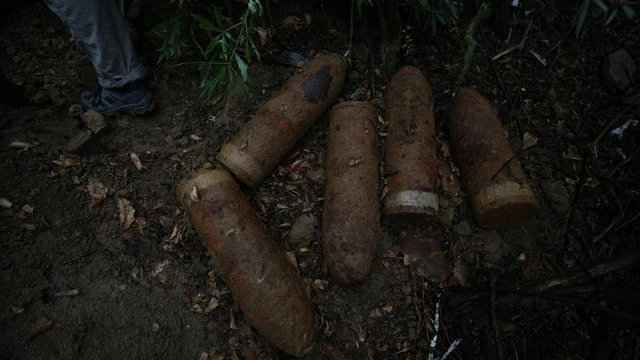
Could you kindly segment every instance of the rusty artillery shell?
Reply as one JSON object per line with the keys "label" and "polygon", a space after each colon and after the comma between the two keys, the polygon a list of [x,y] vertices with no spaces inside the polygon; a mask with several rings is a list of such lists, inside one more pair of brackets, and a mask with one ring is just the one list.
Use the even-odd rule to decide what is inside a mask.
{"label": "rusty artillery shell", "polygon": [[266,227],[252,208],[237,184],[226,170],[204,170],[183,180],[177,188],[177,195],[199,235],[201,241],[218,260],[220,275],[230,289],[232,294],[251,325],[257,329],[261,335],[277,347],[290,354],[298,356],[304,354],[313,346],[315,334],[314,316],[309,298],[301,279],[274,240],[270,236]]}
{"label": "rusty artillery shell", "polygon": [[386,93],[386,108],[385,118],[388,124],[388,136],[386,141],[385,160],[385,171],[387,175],[387,186],[388,192],[384,200],[383,216],[396,220],[416,218],[422,219],[436,216],[438,211],[437,178],[437,161],[436,152],[434,102],[431,89],[427,80],[418,68],[407,66],[398,71],[391,81]]}
{"label": "rusty artillery shell", "polygon": [[452,107],[448,125],[455,159],[460,169],[462,179],[472,203],[477,223],[481,226],[493,229],[502,229],[516,226],[537,212],[538,204],[529,186],[505,134],[504,130],[495,112],[485,98],[472,89],[462,88],[458,93]]}
{"label": "rusty artillery shell", "polygon": [[312,60],[300,71],[295,73],[274,96],[269,99],[247,124],[226,144],[222,148],[216,158],[234,173],[239,180],[252,187],[257,186],[274,168],[325,111],[338,97],[343,87],[347,68],[345,60],[338,55],[332,54],[318,57]]}
{"label": "rusty artillery shell", "polygon": [[353,101],[340,104],[331,109],[326,162],[326,180],[325,184],[322,245],[326,264],[329,271],[336,280],[343,283],[352,283],[364,279],[370,271],[380,235],[380,220],[378,196],[378,174],[379,160],[376,128],[374,124],[377,119],[377,111],[370,103]]}

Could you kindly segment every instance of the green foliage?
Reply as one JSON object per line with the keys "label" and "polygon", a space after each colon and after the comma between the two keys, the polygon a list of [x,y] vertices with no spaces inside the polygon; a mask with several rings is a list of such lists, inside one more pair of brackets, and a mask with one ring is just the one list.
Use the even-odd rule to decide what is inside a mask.
{"label": "green foliage", "polygon": [[628,2],[624,0],[584,0],[578,11],[578,17],[576,25],[576,39],[580,35],[591,9],[593,4],[594,4],[600,9],[602,18],[604,19],[604,26],[608,25],[616,18],[623,14],[629,19],[633,19],[638,16],[634,7],[640,4],[640,1],[630,1]]}
{"label": "green foliage", "polygon": [[181,25],[182,22],[179,18],[175,18],[166,22],[162,22],[153,29],[153,33],[158,37],[162,44],[158,50],[159,54],[158,63],[167,60],[177,60],[181,58],[183,49],[188,45],[183,41]]}
{"label": "green foliage", "polygon": [[461,2],[456,0],[414,0],[413,5],[415,9],[416,19],[426,27],[431,28],[432,34],[435,34],[438,25],[454,25],[458,22],[460,10],[462,6]]}
{"label": "green foliage", "polygon": [[[247,5],[239,20],[234,23],[227,18],[223,17],[219,8],[213,7],[207,16],[194,13],[188,18],[193,26],[193,34],[202,34],[210,40],[206,44],[201,44],[197,36],[192,35],[193,43],[199,52],[200,60],[191,61],[184,64],[197,66],[203,73],[201,84],[202,96],[208,96],[228,85],[231,96],[245,96],[248,92],[249,88],[247,84],[248,72],[248,64],[255,59],[260,60],[260,54],[254,41],[258,29],[255,25],[255,19],[262,15],[263,8],[259,0],[238,0]],[[186,45],[181,40],[180,28],[187,20],[175,19],[164,23],[156,29],[156,35],[163,41],[160,50],[160,61],[178,59]],[[185,0],[171,0],[182,7]]]}
{"label": "green foliage", "polygon": [[367,5],[373,7],[374,5],[373,0],[357,0],[357,3],[358,13],[361,18],[362,14],[362,11],[363,5]]}

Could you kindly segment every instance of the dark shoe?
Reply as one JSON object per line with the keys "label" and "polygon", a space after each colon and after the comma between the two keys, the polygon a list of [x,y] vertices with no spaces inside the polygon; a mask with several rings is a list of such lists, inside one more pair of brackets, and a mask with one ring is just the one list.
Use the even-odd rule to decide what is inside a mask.
{"label": "dark shoe", "polygon": [[153,110],[154,105],[151,93],[139,83],[133,83],[124,87],[116,89],[106,89],[99,86],[97,90],[93,92],[85,92],[81,94],[81,103],[85,109],[92,109],[103,114],[108,114],[122,112],[128,112],[136,114],[142,114],[147,112]]}

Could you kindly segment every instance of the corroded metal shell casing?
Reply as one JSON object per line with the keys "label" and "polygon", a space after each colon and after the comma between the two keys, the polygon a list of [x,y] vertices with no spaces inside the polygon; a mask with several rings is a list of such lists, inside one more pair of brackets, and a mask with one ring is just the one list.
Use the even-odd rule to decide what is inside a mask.
{"label": "corroded metal shell casing", "polygon": [[342,283],[353,283],[363,280],[370,271],[381,233],[378,194],[378,173],[379,163],[377,135],[375,124],[378,113],[374,106],[367,102],[352,101],[333,106],[330,116],[326,162],[322,243],[325,262],[330,273],[335,280]]}
{"label": "corroded metal shell casing", "polygon": [[387,218],[393,220],[424,219],[437,216],[438,210],[437,179],[437,168],[434,103],[431,89],[427,80],[419,69],[408,66],[399,70],[390,82],[386,94],[386,106],[385,119],[388,124],[388,136],[386,140],[385,161],[385,169],[388,191],[384,201],[383,215]]}
{"label": "corroded metal shell casing", "polygon": [[317,57],[309,62],[304,68],[294,74],[257,112],[253,117],[229,142],[223,146],[216,158],[223,164],[242,182],[252,187],[257,186],[268,175],[341,93],[347,70],[346,61],[339,55],[331,54]]}
{"label": "corroded metal shell casing", "polygon": [[538,203],[529,186],[519,163],[515,158],[503,128],[495,112],[484,97],[472,89],[462,88],[458,93],[452,106],[448,124],[455,159],[460,169],[462,178],[473,207],[477,223],[485,228],[502,229],[517,226],[537,212]]}
{"label": "corroded metal shell casing", "polygon": [[311,304],[302,280],[269,233],[267,229],[247,200],[238,185],[226,170],[203,170],[185,179],[178,185],[177,196],[198,233],[201,241],[218,260],[220,275],[228,286],[234,298],[252,326],[256,328],[261,335],[275,346],[292,355],[300,356],[312,348],[315,340],[315,322]]}

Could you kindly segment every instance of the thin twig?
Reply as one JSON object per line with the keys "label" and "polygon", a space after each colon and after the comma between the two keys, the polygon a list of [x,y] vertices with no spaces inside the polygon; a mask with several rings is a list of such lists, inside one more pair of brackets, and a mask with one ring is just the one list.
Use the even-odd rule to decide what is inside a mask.
{"label": "thin twig", "polygon": [[524,291],[509,289],[499,290],[509,293],[520,295],[543,298],[560,302],[576,305],[596,311],[606,313],[613,314],[629,319],[640,321],[640,317],[612,309],[606,307],[598,304],[594,304],[575,299],[571,299],[560,296],[544,293],[536,293]]}
{"label": "thin twig", "polygon": [[451,97],[455,97],[463,82],[473,58],[474,53],[477,46],[477,42],[474,37],[474,33],[479,25],[490,13],[490,5],[485,2],[480,7],[466,31],[464,37],[465,42],[468,46],[463,59],[463,67],[454,86]]}
{"label": "thin twig", "polygon": [[[623,312],[608,308],[602,305],[590,303],[557,295],[546,293],[533,292],[524,290],[497,288],[496,292],[507,294],[496,299],[497,303],[513,302],[522,298],[523,297],[536,297],[543,298],[555,301],[562,302],[579,306],[600,312],[614,314],[629,319],[640,321],[640,317],[635,315],[628,314]],[[490,296],[490,291],[486,291],[474,294],[471,298],[467,298],[465,302],[484,299]],[[449,306],[459,305],[461,302],[454,302]]]}
{"label": "thin twig", "polygon": [[633,104],[629,104],[628,106],[623,109],[623,110],[604,126],[596,138],[590,143],[589,148],[593,150],[595,155],[595,148],[597,144],[604,135],[615,125],[616,125],[624,119],[623,115],[624,115],[630,110],[632,110],[628,117],[633,117],[640,109],[637,105]]}
{"label": "thin twig", "polygon": [[586,273],[580,269],[581,270],[572,271],[528,287],[527,290],[533,292],[543,292],[556,287],[561,287],[579,284],[590,278],[592,279],[603,276],[609,273],[621,270],[635,266],[640,263],[640,254],[627,254],[615,258],[611,258],[591,266],[586,269]]}
{"label": "thin twig", "polygon": [[516,45],[496,55],[491,59],[494,60],[494,61],[510,53],[515,50],[519,50],[523,48],[528,37],[528,35],[532,27],[532,21],[529,21],[529,22],[522,38],[520,42]]}
{"label": "thin twig", "polygon": [[350,11],[350,20],[349,41],[349,45],[347,50],[344,56],[349,62],[350,64],[352,49],[353,42],[354,24],[355,0],[351,0]]}
{"label": "thin twig", "polygon": [[515,159],[516,159],[521,156],[526,152],[531,149],[541,146],[541,143],[537,143],[532,145],[525,148],[520,149],[517,153],[512,156],[497,170],[493,176],[492,175],[491,181],[494,181],[498,174],[502,172],[502,171],[507,166]]}
{"label": "thin twig", "polygon": [[510,111],[505,111],[505,112],[509,118],[509,123],[512,124],[516,122],[515,128],[518,136],[518,141],[520,141],[520,135],[518,131],[519,125],[517,122],[517,119],[515,119],[514,115],[516,111],[514,106],[510,95],[507,91],[501,78],[494,60],[492,60],[488,49],[487,42],[484,36],[482,37],[483,45],[484,49],[488,59],[492,67],[492,71],[498,83],[501,92],[505,99],[506,99],[510,109]]}
{"label": "thin twig", "polygon": [[492,323],[493,330],[494,332],[495,342],[494,342],[499,360],[504,360],[504,355],[500,338],[500,333],[497,322],[496,311],[496,283],[497,281],[495,276],[492,272],[491,277],[491,287],[490,308]]}

